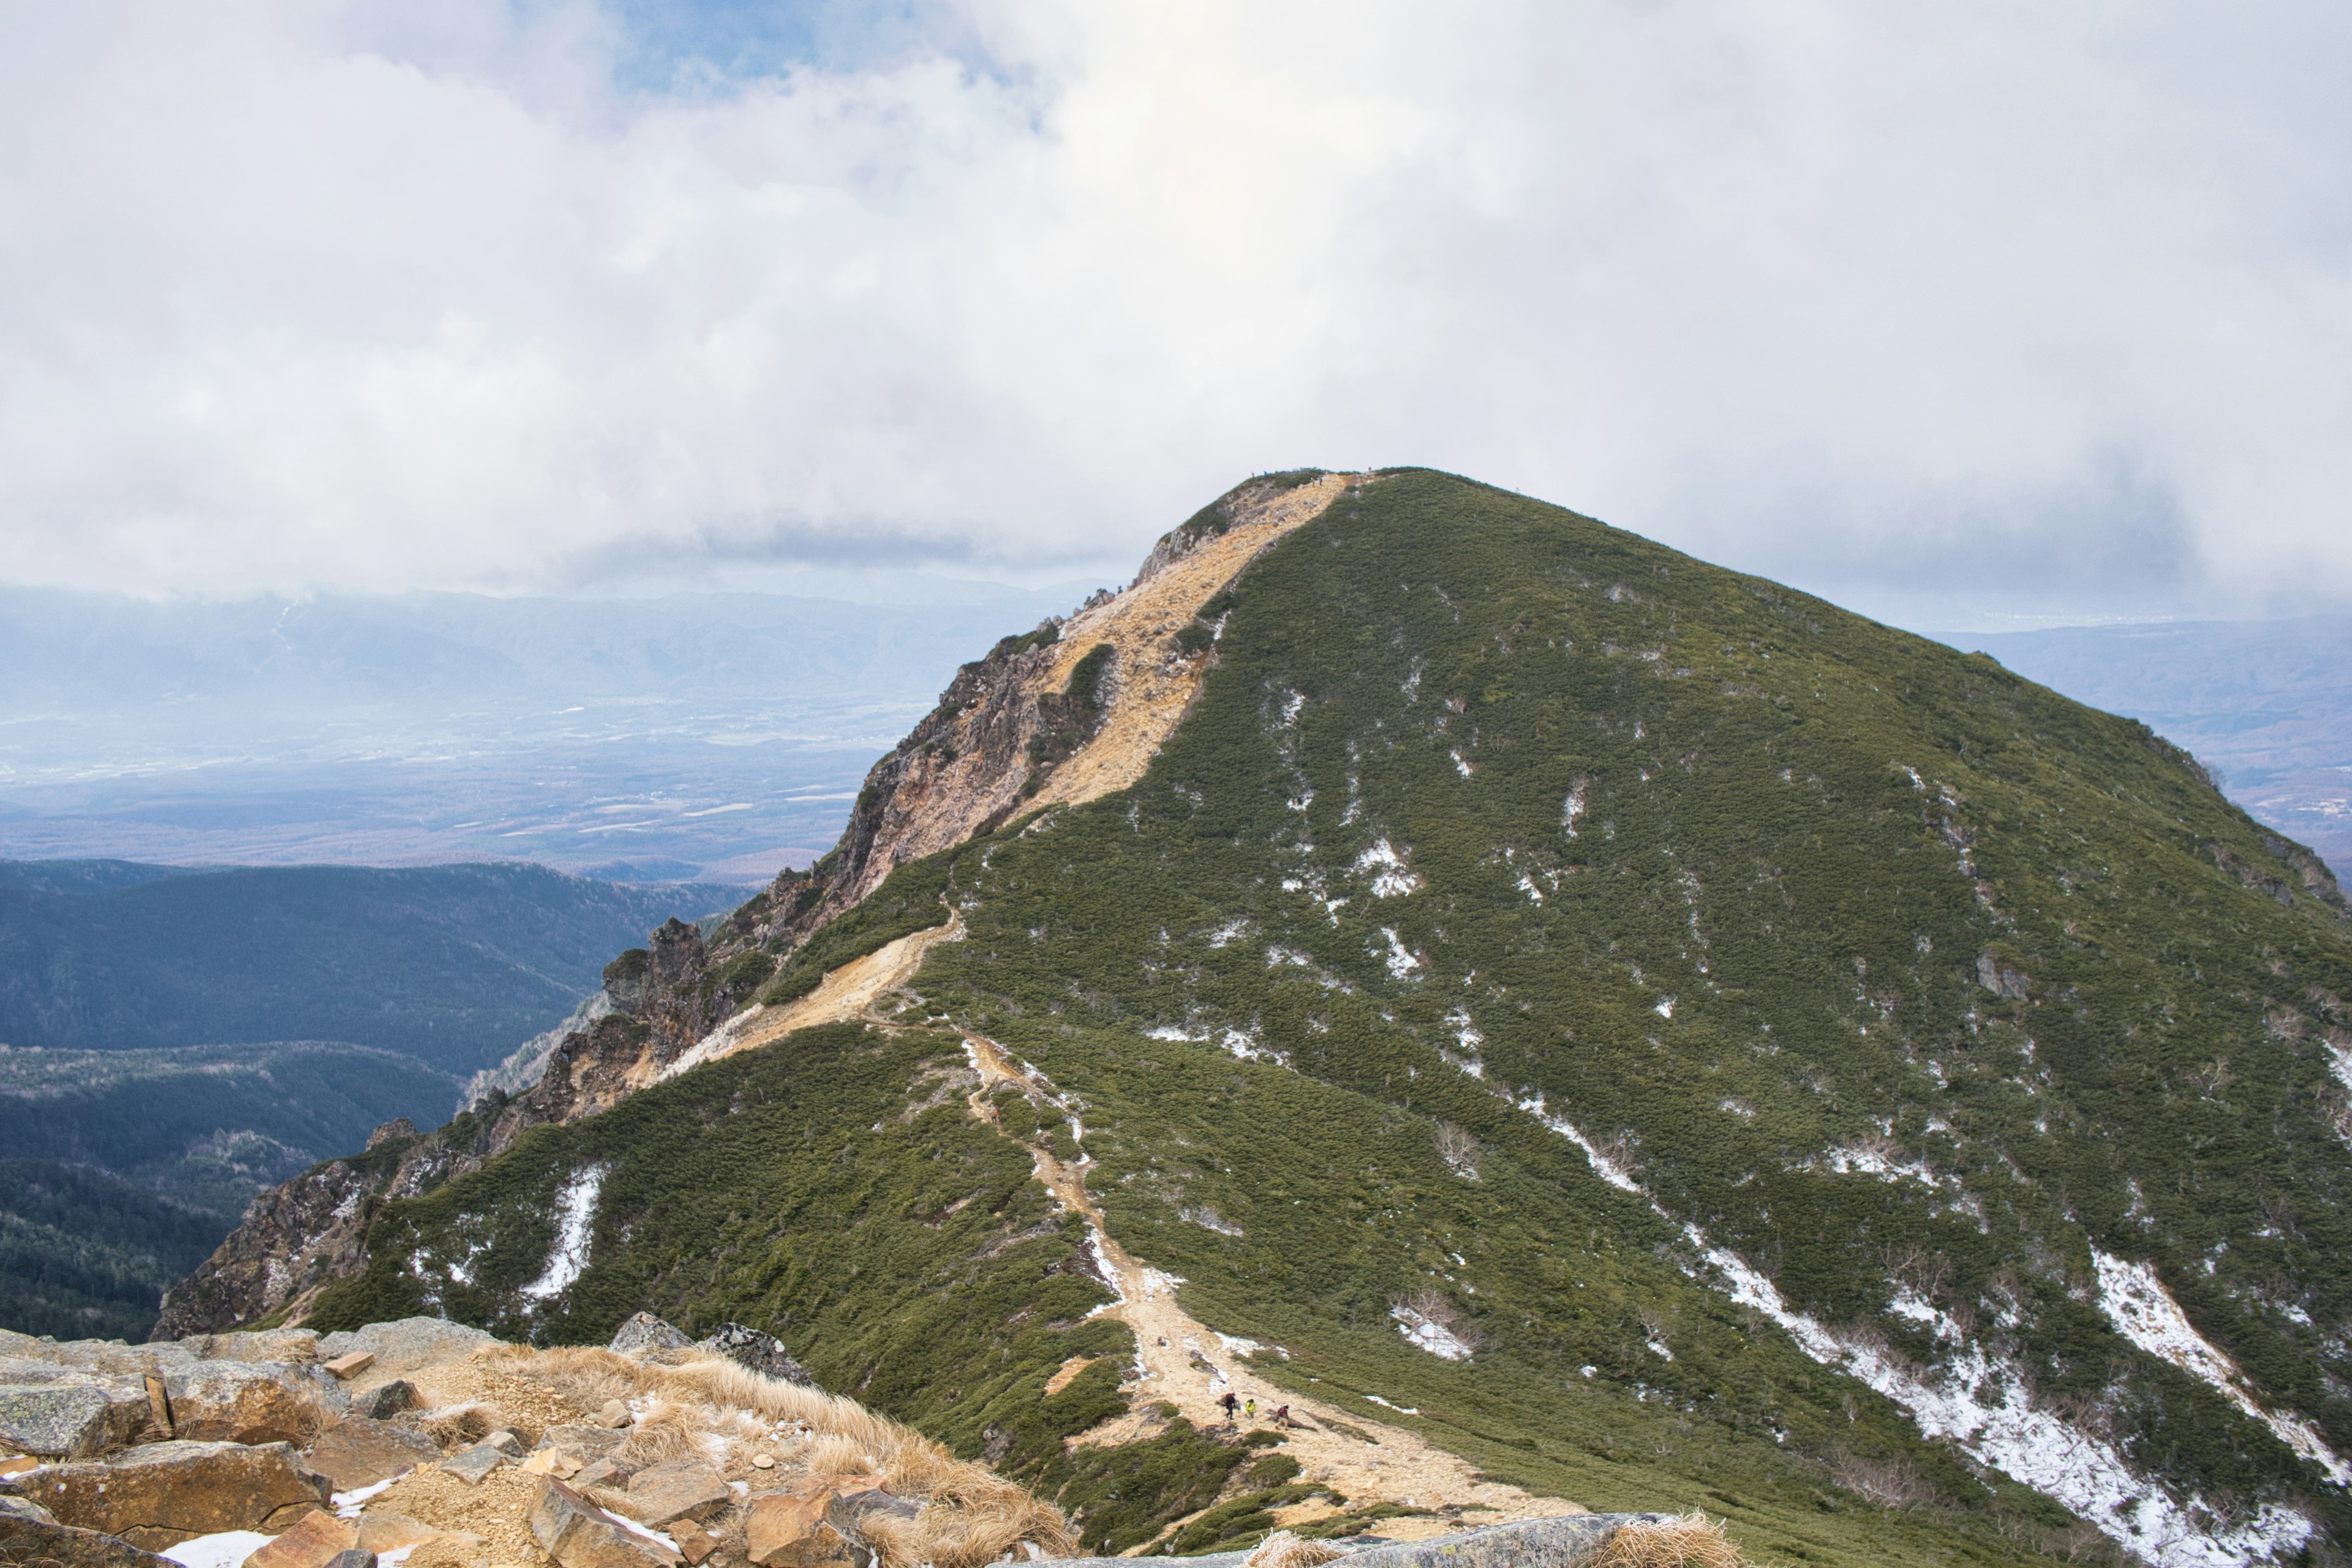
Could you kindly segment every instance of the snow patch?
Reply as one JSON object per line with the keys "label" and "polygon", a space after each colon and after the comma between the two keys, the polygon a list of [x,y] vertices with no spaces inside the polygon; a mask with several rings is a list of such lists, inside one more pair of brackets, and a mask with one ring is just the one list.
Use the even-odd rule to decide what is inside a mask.
{"label": "snow patch", "polygon": [[2224,1523],[2199,1497],[2177,1501],[2158,1484],[2135,1474],[2116,1447],[2030,1405],[2024,1369],[1969,1342],[1948,1315],[1935,1312],[1937,1337],[1956,1345],[1948,1363],[1926,1372],[1897,1360],[1883,1343],[1848,1342],[1811,1318],[1790,1310],[1770,1280],[1727,1249],[1713,1247],[1696,1226],[1685,1226],[1685,1236],[1727,1279],[1733,1300],[1770,1316],[1812,1360],[1851,1374],[1908,1411],[1924,1436],[1952,1439],[1971,1456],[2049,1495],[2159,1568],[2229,1568],[2270,1557],[2289,1557],[2313,1534],[2311,1521],[2290,1510],[2268,1503],[2236,1525]]}
{"label": "snow patch", "polygon": [[1531,902],[1540,905],[1543,901],[1542,895],[1529,876],[1522,873],[1516,885],[1518,889],[1525,893]]}
{"label": "snow patch", "polygon": [[1421,966],[1420,960],[1403,947],[1395,931],[1391,928],[1381,928],[1381,931],[1388,943],[1389,952],[1382,957],[1391,979],[1404,979]]}
{"label": "snow patch", "polygon": [[1215,1336],[1227,1354],[1237,1357],[1245,1357],[1268,1348],[1263,1344],[1251,1339],[1217,1332]]}
{"label": "snow patch", "polygon": [[1377,1394],[1366,1394],[1361,1396],[1368,1402],[1403,1415],[1415,1415],[1421,1414],[1416,1407],[1409,1407],[1398,1405]]}
{"label": "snow patch", "polygon": [[1798,1169],[1843,1174],[1864,1173],[1887,1182],[1913,1181],[1935,1190],[1960,1187],[1958,1178],[1938,1176],[1924,1162],[1900,1157],[1899,1150],[1891,1154],[1885,1146],[1864,1144],[1833,1149],[1803,1163]]}
{"label": "snow patch", "polygon": [[1547,1127],[1568,1139],[1582,1152],[1596,1174],[1611,1184],[1626,1192],[1641,1195],[1643,1192],[1626,1168],[1601,1152],[1566,1119],[1549,1115],[1546,1109],[1544,1097],[1540,1092],[1516,1102],[1517,1108],[1534,1116]]}
{"label": "snow patch", "polygon": [[2136,1345],[2204,1381],[2254,1419],[2261,1421],[2300,1457],[2320,1467],[2337,1487],[2352,1486],[2352,1467],[2332,1450],[2309,1423],[2294,1415],[2270,1413],[2256,1402],[2233,1361],[2198,1333],[2149,1263],[2122,1260],[2093,1249],[2099,1283],[2099,1306],[2115,1328]]}
{"label": "snow patch", "polygon": [[247,1556],[277,1538],[272,1535],[248,1531],[233,1531],[195,1537],[162,1550],[158,1554],[187,1568],[238,1568]]}
{"label": "snow patch", "polygon": [[1268,967],[1277,967],[1286,964],[1302,967],[1311,967],[1313,962],[1310,956],[1305,952],[1274,944],[1268,948],[1266,956]]}
{"label": "snow patch", "polygon": [[1165,1025],[1145,1031],[1145,1037],[1161,1041],[1206,1044],[1210,1037],[1203,1033],[1193,1033],[1180,1026]]}
{"label": "snow patch", "polygon": [[1447,1361],[1466,1361],[1471,1355],[1470,1348],[1446,1328],[1409,1307],[1401,1304],[1392,1308],[1391,1315],[1399,1324],[1400,1332],[1416,1347]]}
{"label": "snow patch", "polygon": [[1097,1305],[1085,1315],[1089,1319],[1127,1304],[1129,1300],[1118,1271],[1112,1264],[1106,1248],[1104,1237],[1099,1227],[1088,1221],[1087,1247],[1099,1279],[1112,1293],[1113,1300]]}
{"label": "snow patch", "polygon": [[1187,1206],[1180,1211],[1179,1218],[1228,1237],[1239,1237],[1244,1234],[1241,1227],[1224,1219],[1214,1208],[1206,1205]]}
{"label": "snow patch", "polygon": [[331,1494],[331,1501],[339,1518],[354,1519],[360,1517],[364,1503],[391,1488],[400,1477],[394,1477],[346,1492]]}
{"label": "snow patch", "polygon": [[1664,998],[1654,1007],[1654,1011],[1663,1018],[1671,1019],[1678,999],[1670,995]]}
{"label": "snow patch", "polygon": [[1149,1300],[1162,1294],[1172,1295],[1177,1288],[1187,1282],[1185,1279],[1155,1268],[1146,1267],[1143,1271],[1142,1287],[1145,1299]]}
{"label": "snow patch", "polygon": [[520,1289],[520,1295],[542,1301],[560,1294],[579,1279],[586,1266],[593,1236],[593,1223],[605,1168],[594,1165],[575,1174],[560,1194],[555,1204],[559,1234],[541,1276]]}
{"label": "snow patch", "polygon": [[1457,748],[1451,751],[1450,755],[1461,777],[1466,779],[1472,776],[1474,769],[1471,763],[1466,761],[1460,750]]}
{"label": "snow patch", "polygon": [[1578,837],[1576,826],[1577,821],[1586,811],[1588,803],[1589,781],[1580,777],[1574,783],[1563,804],[1562,821],[1564,836],[1571,840]]}
{"label": "snow patch", "polygon": [[1249,922],[1245,917],[1235,919],[1213,931],[1207,939],[1208,944],[1212,949],[1223,949],[1246,931]]}
{"label": "snow patch", "polygon": [[1404,857],[1384,837],[1357,858],[1351,868],[1357,873],[1372,875],[1371,890],[1376,897],[1383,899],[1411,894],[1425,885],[1423,879],[1411,869]]}

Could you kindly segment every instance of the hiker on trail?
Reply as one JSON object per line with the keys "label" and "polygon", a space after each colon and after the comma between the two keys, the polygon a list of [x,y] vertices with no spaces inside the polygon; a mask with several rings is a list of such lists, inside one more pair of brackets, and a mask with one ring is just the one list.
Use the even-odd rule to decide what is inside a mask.
{"label": "hiker on trail", "polygon": [[1288,1428],[1293,1426],[1288,1405],[1285,1404],[1275,1408],[1272,1415],[1272,1421],[1278,1426]]}
{"label": "hiker on trail", "polygon": [[1235,1424],[1235,1413],[1238,1403],[1237,1396],[1229,1389],[1217,1403],[1223,1407],[1226,1415],[1228,1426]]}
{"label": "hiker on trail", "polygon": [[1254,1397],[1245,1402],[1244,1408],[1246,1415],[1254,1420],[1256,1415],[1256,1403]]}

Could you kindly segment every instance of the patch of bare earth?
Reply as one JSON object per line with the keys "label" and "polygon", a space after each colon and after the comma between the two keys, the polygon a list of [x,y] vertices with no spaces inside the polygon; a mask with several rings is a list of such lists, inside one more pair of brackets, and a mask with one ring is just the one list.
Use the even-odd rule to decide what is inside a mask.
{"label": "patch of bare earth", "polygon": [[[1271,1426],[1271,1410],[1286,1404],[1296,1423],[1281,1450],[1302,1465],[1301,1483],[1328,1485],[1348,1499],[1350,1510],[1385,1501],[1433,1511],[1442,1516],[1386,1521],[1379,1531],[1398,1540],[1428,1538],[1464,1527],[1587,1511],[1577,1504],[1480,1478],[1470,1464],[1412,1432],[1261,1382],[1248,1365],[1246,1342],[1230,1341],[1197,1321],[1177,1303],[1177,1279],[1135,1258],[1109,1235],[1085,1183],[1088,1159],[1064,1163],[1045,1145],[1026,1142],[1036,1178],[1066,1210],[1077,1213],[1089,1226],[1099,1264],[1120,1300],[1102,1313],[1128,1325],[1136,1337],[1139,1364],[1122,1385],[1136,1408],[1073,1439],[1073,1445],[1114,1447],[1149,1436],[1161,1423],[1155,1405],[1168,1403],[1202,1430],[1222,1426],[1227,1418],[1218,1402],[1227,1391],[1259,1405],[1257,1425]],[[1006,1085],[1055,1109],[1067,1110],[1049,1081],[982,1035],[964,1033],[968,1054],[982,1082],[969,1099],[974,1114],[1006,1135],[989,1099],[992,1089]],[[1276,1514],[1281,1525],[1303,1523],[1338,1511],[1326,1503],[1307,1502]]]}
{"label": "patch of bare earth", "polygon": [[962,940],[963,929],[960,913],[942,925],[913,933],[827,973],[814,992],[777,1007],[754,1006],[736,1016],[664,1069],[663,1078],[673,1078],[702,1063],[767,1045],[800,1029],[868,1017],[877,1002],[911,979],[931,948],[940,942]]}
{"label": "patch of bare earth", "polygon": [[1075,805],[1101,797],[1137,783],[1187,710],[1205,678],[1207,660],[1182,655],[1175,635],[1262,551],[1321,513],[1349,488],[1368,482],[1369,475],[1331,474],[1290,489],[1240,502],[1226,532],[1197,546],[1108,601],[1066,621],[1044,684],[1046,690],[1065,690],[1076,663],[1097,646],[1108,642],[1116,650],[1117,692],[1096,737],[1053,772],[1034,800],[1040,805]]}

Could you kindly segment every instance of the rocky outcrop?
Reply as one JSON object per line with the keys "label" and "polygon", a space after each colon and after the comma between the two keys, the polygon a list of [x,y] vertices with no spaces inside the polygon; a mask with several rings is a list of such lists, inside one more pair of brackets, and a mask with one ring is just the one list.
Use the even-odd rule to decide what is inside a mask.
{"label": "rocky outcrop", "polygon": [[422,1137],[399,1122],[379,1130],[364,1155],[329,1162],[260,1196],[215,1255],[167,1295],[154,1338],[226,1331],[273,1318],[298,1322],[323,1287],[364,1267],[366,1231],[385,1201],[416,1194],[480,1166],[530,1127],[591,1117],[651,1084],[726,1020],[749,1005],[761,984],[820,928],[868,896],[897,866],[954,847],[1030,809],[1090,799],[1134,782],[1186,710],[1214,655],[1215,626],[1196,618],[1258,552],[1318,514],[1360,477],[1305,472],[1260,478],[1240,486],[1159,541],[1128,590],[1091,598],[1075,616],[1003,640],[983,658],[961,668],[932,712],[870,771],[835,848],[806,871],[786,870],[709,937],[675,919],[606,968],[602,995],[558,1041],[533,1040],[507,1066],[478,1080],[479,1098],[450,1126]]}
{"label": "rocky outcrop", "polygon": [[63,1464],[0,1481],[0,1487],[26,1486],[59,1522],[115,1536],[148,1551],[160,1551],[194,1537],[226,1531],[279,1530],[328,1505],[331,1491],[325,1479],[305,1465],[289,1444],[257,1446],[174,1441],[142,1446],[110,1459]]}

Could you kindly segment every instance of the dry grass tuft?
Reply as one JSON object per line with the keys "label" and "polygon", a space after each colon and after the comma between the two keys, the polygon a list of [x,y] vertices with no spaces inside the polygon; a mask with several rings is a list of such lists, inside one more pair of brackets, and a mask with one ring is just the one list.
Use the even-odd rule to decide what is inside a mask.
{"label": "dry grass tuft", "polygon": [[[808,1434],[804,1447],[792,1442],[793,1467],[809,1476],[881,1480],[895,1494],[922,1504],[911,1520],[870,1516],[861,1530],[887,1568],[977,1568],[1010,1555],[1021,1559],[1025,1540],[1051,1557],[1072,1555],[1078,1544],[1061,1513],[1018,1485],[847,1399],[763,1376],[715,1354],[668,1362],[640,1361],[599,1349],[502,1347],[479,1353],[506,1371],[559,1392],[570,1402],[592,1410],[609,1399],[635,1400],[640,1412],[622,1446],[625,1457],[640,1465],[658,1463],[727,1444],[777,1449],[770,1432],[796,1427]],[[625,1491],[597,1498],[626,1512]]]}
{"label": "dry grass tuft", "polygon": [[1244,1568],[1314,1568],[1345,1555],[1344,1551],[1328,1542],[1303,1540],[1286,1529],[1267,1536],[1244,1560]]}
{"label": "dry grass tuft", "polygon": [[1585,1568],[1749,1568],[1720,1527],[1702,1512],[1696,1512],[1660,1522],[1633,1521],[1621,1527],[1587,1563]]}

